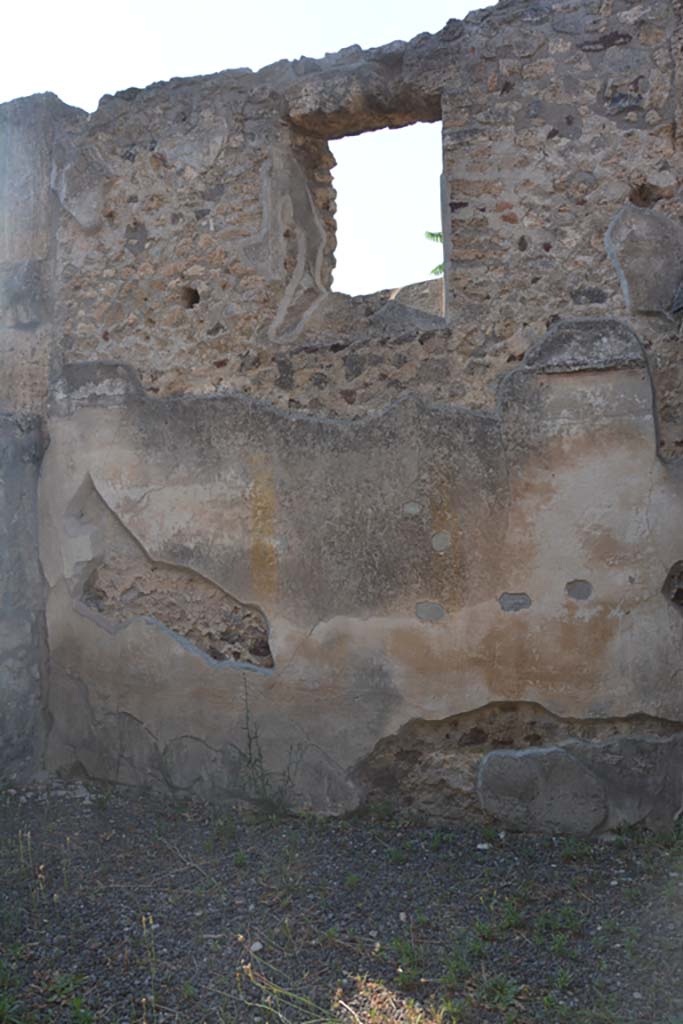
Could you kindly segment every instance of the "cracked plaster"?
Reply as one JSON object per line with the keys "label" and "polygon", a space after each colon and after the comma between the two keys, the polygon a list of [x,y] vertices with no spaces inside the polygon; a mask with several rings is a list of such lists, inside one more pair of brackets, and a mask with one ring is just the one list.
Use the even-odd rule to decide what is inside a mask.
{"label": "cracked plaster", "polygon": [[[239,788],[246,702],[258,728],[268,769],[280,778],[297,754],[296,802],[328,812],[352,807],[369,791],[358,770],[413,721],[441,723],[501,703],[536,704],[566,722],[683,722],[679,689],[682,616],[662,592],[662,580],[680,558],[683,415],[678,296],[681,274],[680,65],[683,25],[678,4],[587,0],[506,0],[436,33],[385,46],[159,84],[105,98],[91,117],[48,94],[0,106],[0,356],[0,406],[16,431],[23,410],[40,416],[49,447],[31,462],[10,445],[0,456],[8,495],[17,464],[41,466],[38,521],[7,515],[8,550],[25,552],[12,611],[0,624],[2,666],[23,636],[40,648],[44,597],[50,665],[24,651],[2,691],[14,716],[2,731],[20,733],[26,751],[54,768],[213,796]],[[445,280],[355,298],[330,292],[336,226],[330,138],[423,120],[442,121]],[[218,664],[208,651],[226,620],[237,627]],[[499,596],[529,595],[529,606],[507,615]],[[574,600],[565,587],[585,579],[593,588],[590,600]],[[43,745],[36,694],[39,682],[49,735]],[[441,797],[471,804],[458,780]],[[434,775],[415,789],[428,810]],[[38,534],[44,583],[30,549]],[[102,507],[86,521],[78,514],[88,502]]]}

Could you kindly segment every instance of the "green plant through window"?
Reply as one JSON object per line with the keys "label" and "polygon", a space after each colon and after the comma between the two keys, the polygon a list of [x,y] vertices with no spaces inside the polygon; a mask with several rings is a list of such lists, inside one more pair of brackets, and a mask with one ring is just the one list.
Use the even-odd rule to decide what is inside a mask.
{"label": "green plant through window", "polygon": [[[426,239],[436,242],[443,245],[443,232],[436,232],[426,231],[425,234]],[[434,276],[443,276],[444,272],[444,263],[443,261],[432,269],[430,273]]]}

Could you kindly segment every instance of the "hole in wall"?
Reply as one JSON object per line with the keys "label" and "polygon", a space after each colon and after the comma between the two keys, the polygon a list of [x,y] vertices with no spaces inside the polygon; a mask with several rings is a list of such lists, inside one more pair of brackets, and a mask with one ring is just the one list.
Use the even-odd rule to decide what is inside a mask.
{"label": "hole in wall", "polygon": [[[337,229],[336,264],[333,276],[333,291],[354,295],[366,295],[387,289],[400,301],[439,315],[443,313],[442,280],[443,250],[440,187],[442,167],[441,122],[420,123],[397,129],[385,129],[342,138],[329,143],[336,165],[332,175],[337,197]],[[408,287],[416,293],[397,294]]]}
{"label": "hole in wall", "polygon": [[532,604],[532,600],[528,594],[524,593],[518,593],[504,592],[499,596],[498,601],[501,609],[505,612],[518,612],[529,608]]}
{"label": "hole in wall", "polygon": [[200,302],[200,296],[198,290],[191,286],[184,286],[181,291],[181,303],[183,307],[187,309],[192,308]]}
{"label": "hole in wall", "polygon": [[646,181],[633,185],[630,191],[629,196],[629,201],[634,205],[643,208],[648,208],[654,206],[660,199],[671,197],[674,191],[671,187],[661,187]]}
{"label": "hole in wall", "polygon": [[579,601],[587,600],[591,597],[593,590],[592,584],[588,581],[583,579],[576,579],[567,582],[565,588],[567,595],[574,600]]}
{"label": "hole in wall", "polygon": [[683,612],[683,560],[675,562],[668,573],[662,588],[662,593],[675,605]]}

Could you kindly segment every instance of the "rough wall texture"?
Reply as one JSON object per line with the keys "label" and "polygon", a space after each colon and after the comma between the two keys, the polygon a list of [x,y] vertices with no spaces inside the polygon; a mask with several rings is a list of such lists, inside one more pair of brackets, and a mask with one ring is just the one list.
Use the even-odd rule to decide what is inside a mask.
{"label": "rough wall texture", "polygon": [[41,705],[41,681],[45,673],[44,583],[39,565],[37,545],[37,480],[43,444],[39,421],[36,417],[0,415],[0,607],[2,611],[0,619],[0,775],[7,777],[23,777],[39,765],[44,741],[43,712]]}
{"label": "rough wall texture", "polygon": [[55,242],[59,205],[51,186],[57,153],[74,120],[86,116],[62,103],[54,96],[47,94],[0,105],[0,354],[2,358],[2,374],[0,378],[0,411],[26,410],[43,412],[47,400],[50,357],[54,332],[54,307]]}
{"label": "rough wall texture", "polygon": [[[681,562],[683,235],[679,122],[683,10],[666,0],[505,0],[497,6],[407,42],[152,86],[105,98],[91,117],[43,96],[1,107],[6,174],[0,182],[3,232],[1,353],[6,372],[0,400],[43,414],[50,440],[40,479],[41,555],[49,591],[48,765],[209,794],[234,790],[244,775],[245,712],[255,727],[270,778],[288,778],[295,759],[297,800],[324,810],[343,810],[387,782],[394,796],[416,785],[411,802],[448,818],[467,806],[540,828],[575,827],[552,808],[581,802],[580,783],[592,809],[575,831],[673,815],[678,792],[666,773],[682,771],[681,604],[675,566]],[[357,297],[331,293],[335,204],[328,139],[423,120],[443,120],[445,283]],[[505,705],[567,724],[540,730],[538,763],[522,730],[511,729],[522,810],[500,791],[495,743],[452,743],[445,722]],[[663,811],[622,799],[578,743],[628,761],[639,742],[646,760],[661,741]],[[556,792],[556,743],[570,744],[579,782]],[[413,782],[386,759],[411,750]]]}
{"label": "rough wall texture", "polygon": [[[54,408],[41,485],[43,563],[50,587],[48,614],[52,659],[50,764],[63,763],[68,748],[93,775],[110,772],[103,757],[120,714],[144,731],[144,770],[176,787],[184,784],[171,754],[180,740],[198,745],[202,776],[214,777],[205,760],[240,742],[245,684],[269,746],[283,760],[295,744],[303,746],[298,783],[315,806],[338,808],[354,800],[357,788],[348,770],[411,718],[440,719],[499,700],[535,701],[559,716],[613,718],[639,713],[681,722],[681,611],[661,592],[669,567],[676,562],[683,519],[679,476],[657,457],[650,382],[635,335],[615,321],[562,322],[500,385],[497,409],[491,414],[404,399],[377,416],[347,421],[288,414],[243,396],[149,399],[127,371],[111,366],[78,367],[63,378],[64,396]],[[261,613],[268,624],[272,669],[211,661],[148,618],[135,618],[122,629],[82,604],[79,587],[108,552],[101,536],[69,525],[84,486],[90,486],[152,562],[190,569]]]}

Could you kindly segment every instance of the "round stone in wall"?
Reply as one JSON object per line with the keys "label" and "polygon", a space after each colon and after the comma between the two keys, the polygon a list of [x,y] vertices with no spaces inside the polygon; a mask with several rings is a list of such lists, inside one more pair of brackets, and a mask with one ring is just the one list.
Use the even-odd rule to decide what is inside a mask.
{"label": "round stone in wall", "polygon": [[578,579],[567,582],[565,589],[568,596],[574,600],[581,601],[586,600],[591,597],[593,590],[592,585],[589,581],[582,579]]}
{"label": "round stone in wall", "polygon": [[432,535],[431,543],[434,550],[439,553],[445,552],[451,545],[452,540],[451,538],[451,534],[445,531],[441,531]]}
{"label": "round stone in wall", "polygon": [[504,592],[499,596],[498,601],[501,608],[504,612],[518,612],[531,607],[532,601],[529,595],[525,593],[516,593]]}
{"label": "round stone in wall", "polygon": [[442,619],[446,613],[443,607],[439,603],[427,601],[423,601],[416,604],[415,612],[418,619],[425,622],[436,622]]}

